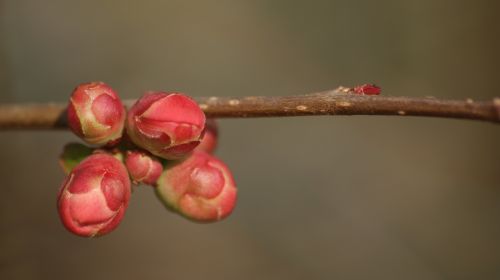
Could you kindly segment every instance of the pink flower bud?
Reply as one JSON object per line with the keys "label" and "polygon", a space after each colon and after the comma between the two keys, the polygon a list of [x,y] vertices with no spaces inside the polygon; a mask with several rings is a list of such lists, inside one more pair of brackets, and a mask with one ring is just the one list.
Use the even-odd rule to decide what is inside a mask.
{"label": "pink flower bud", "polygon": [[373,84],[366,84],[358,86],[357,86],[353,88],[353,92],[356,94],[365,95],[379,95],[381,92],[381,88]]}
{"label": "pink flower bud", "polygon": [[123,130],[125,118],[125,109],[120,99],[113,89],[101,82],[93,82],[79,85],[73,92],[67,110],[68,123],[71,130],[89,144],[102,145],[112,145],[120,140]]}
{"label": "pink flower bud", "polygon": [[187,159],[169,168],[160,176],[156,190],[157,195],[167,208],[171,209],[194,221],[207,222],[217,221],[226,217],[231,213],[236,203],[237,191],[231,172],[223,162],[211,155],[204,152],[196,151]]}
{"label": "pink flower bud", "polygon": [[179,93],[151,92],[140,98],[132,107],[129,112],[127,119],[127,131],[129,136],[134,143],[140,147],[145,149],[157,156],[167,159],[178,159],[184,157],[194,149],[199,143],[205,123],[205,115],[196,102],[190,98]]}
{"label": "pink flower bud", "polygon": [[213,153],[215,150],[217,146],[218,134],[218,127],[217,122],[213,119],[207,119],[206,123],[205,128],[204,134],[200,143],[195,149],[197,151],[204,151],[208,153]]}
{"label": "pink flower bud", "polygon": [[125,166],[117,159],[111,155],[101,153],[97,153],[90,156],[84,160],[73,169],[63,183],[58,196],[58,210],[60,218],[64,226],[71,232],[77,235],[85,237],[91,237],[100,236],[110,232],[118,226],[123,217],[128,205],[131,193],[130,181]]}
{"label": "pink flower bud", "polygon": [[127,151],[125,163],[131,177],[134,183],[142,183],[150,185],[155,185],[157,181],[163,170],[162,165],[158,159],[153,156],[141,151]]}

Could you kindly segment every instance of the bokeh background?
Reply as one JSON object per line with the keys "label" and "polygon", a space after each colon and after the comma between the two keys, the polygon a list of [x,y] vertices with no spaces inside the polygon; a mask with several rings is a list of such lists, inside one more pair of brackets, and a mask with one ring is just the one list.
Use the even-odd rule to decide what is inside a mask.
{"label": "bokeh background", "polygon": [[[0,131],[0,279],[500,279],[500,128],[494,124],[470,121],[405,117],[348,116],[221,120],[220,157],[232,168],[239,187],[239,202],[233,215],[221,223],[206,225],[194,224],[165,210],[148,186],[135,192],[123,223],[113,234],[93,240],[72,236],[61,226],[56,210],[56,193],[64,176],[56,161],[64,143],[78,139],[67,131]],[[0,102],[65,102],[74,87],[81,82],[101,80],[110,84],[125,98],[137,98],[145,90],[181,90],[193,96],[291,95],[371,82],[381,85],[384,95],[432,96],[461,99],[488,99],[499,95],[500,47],[499,1],[470,1],[345,1],[224,0],[216,1],[134,1],[0,0]]]}

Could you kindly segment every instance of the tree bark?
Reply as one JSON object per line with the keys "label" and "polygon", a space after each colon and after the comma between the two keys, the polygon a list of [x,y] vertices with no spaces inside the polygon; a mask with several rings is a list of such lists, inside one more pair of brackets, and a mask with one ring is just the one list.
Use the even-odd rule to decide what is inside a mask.
{"label": "tree bark", "polygon": [[[370,96],[347,93],[339,89],[303,95],[266,97],[267,96],[234,97],[209,97],[195,98],[208,117],[215,118],[283,117],[296,116],[339,115],[382,115],[405,116],[419,116],[478,120],[500,123],[500,98],[496,98],[491,101],[455,100],[444,100],[428,97],[424,98],[402,97]],[[0,129],[59,129],[67,128],[67,123],[65,110],[66,104],[48,103],[46,104],[20,104],[0,105]],[[130,107],[135,100],[129,100],[124,103]]]}

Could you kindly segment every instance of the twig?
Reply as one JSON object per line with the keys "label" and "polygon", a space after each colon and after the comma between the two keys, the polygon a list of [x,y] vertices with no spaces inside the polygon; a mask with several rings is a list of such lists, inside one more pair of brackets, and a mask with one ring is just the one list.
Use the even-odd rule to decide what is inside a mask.
{"label": "twig", "polygon": [[[469,99],[464,101],[458,100],[443,100],[432,98],[392,97],[380,96],[365,96],[342,92],[338,90],[333,90],[305,95],[271,97],[257,96],[235,98],[225,97],[205,97],[196,99],[208,117],[223,118],[267,117],[337,115],[384,115],[407,116],[419,116],[453,118],[488,121],[500,124],[500,97],[490,101],[475,102]],[[49,104],[7,105],[0,105],[0,129],[54,129],[67,127],[65,110],[66,104],[47,103]],[[133,99],[125,102],[129,106],[134,103]]]}

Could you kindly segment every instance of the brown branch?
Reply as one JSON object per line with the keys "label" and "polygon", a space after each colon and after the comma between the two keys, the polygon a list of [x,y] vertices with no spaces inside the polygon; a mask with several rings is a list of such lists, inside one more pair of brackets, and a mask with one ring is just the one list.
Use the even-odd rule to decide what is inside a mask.
{"label": "brown branch", "polygon": [[[221,97],[195,98],[208,117],[221,118],[270,117],[325,115],[382,115],[439,117],[478,120],[500,123],[500,98],[496,98],[492,101],[485,101],[477,102],[469,99],[464,101],[458,100],[441,100],[433,98],[390,97],[380,96],[366,96],[347,93],[337,90],[323,92],[304,95],[272,97],[257,96],[237,98]],[[0,105],[0,129],[51,129],[67,127],[65,109],[66,104],[50,104],[15,105]],[[124,103],[129,106],[135,101],[131,100]]]}

